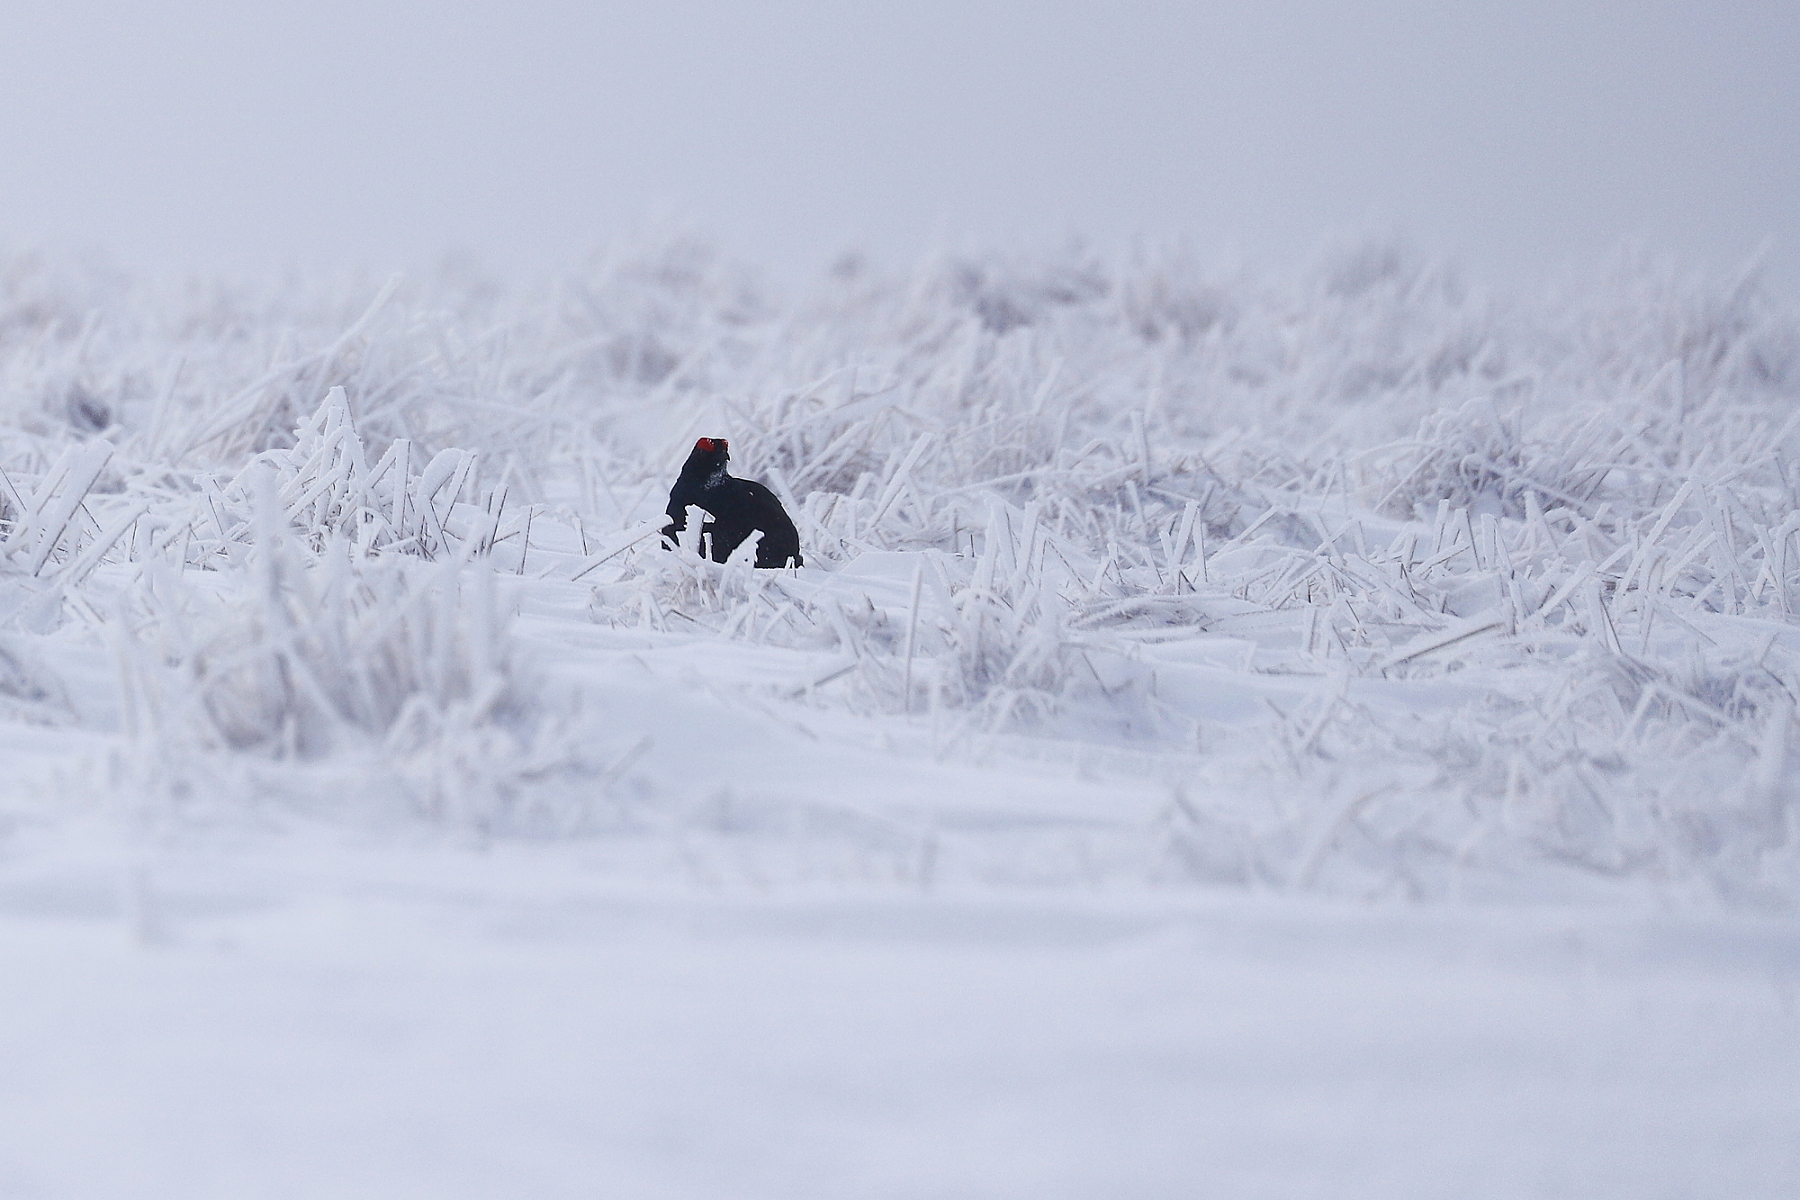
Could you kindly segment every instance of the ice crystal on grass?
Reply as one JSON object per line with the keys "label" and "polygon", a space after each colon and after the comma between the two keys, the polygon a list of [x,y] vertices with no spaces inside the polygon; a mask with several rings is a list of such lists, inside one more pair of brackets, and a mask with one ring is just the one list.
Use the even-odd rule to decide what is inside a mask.
{"label": "ice crystal on grass", "polygon": [[353,819],[396,810],[488,829],[530,825],[515,819],[524,792],[570,766],[571,751],[534,673],[506,634],[487,568],[391,559],[354,562],[340,542],[315,559],[280,538],[253,544],[252,588],[220,594],[163,572],[124,617],[135,629],[118,651],[125,684],[127,733],[164,773],[160,790],[192,796],[231,772],[263,780],[262,788],[303,808]]}
{"label": "ice crystal on grass", "polygon": [[476,509],[452,520],[454,498],[468,488],[475,456],[446,449],[414,475],[404,442],[396,442],[375,469],[368,467],[341,388],[332,390],[315,416],[295,433],[293,449],[260,454],[231,483],[205,491],[204,515],[217,544],[200,555],[214,570],[187,577],[179,560],[151,558],[115,602],[128,734],[161,778],[161,792],[192,796],[234,774],[261,777],[270,793],[318,790],[304,805],[354,814],[357,804],[393,807],[483,828],[524,826],[522,794],[572,761],[558,718],[506,628],[486,557],[496,523]]}

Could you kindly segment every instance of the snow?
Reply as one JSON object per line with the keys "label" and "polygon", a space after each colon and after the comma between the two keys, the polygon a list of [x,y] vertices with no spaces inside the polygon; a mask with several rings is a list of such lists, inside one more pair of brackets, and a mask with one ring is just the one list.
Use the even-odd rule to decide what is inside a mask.
{"label": "snow", "polygon": [[156,857],[88,844],[78,856],[43,844],[0,893],[6,974],[0,985],[6,1195],[25,1196],[1070,1196],[1311,1195],[1786,1196],[1795,1177],[1795,930],[1769,919],[1525,911],[1351,909],[1273,897],[877,894],[810,888],[760,894],[614,882],[578,850],[497,846],[484,853],[385,846],[194,847]]}
{"label": "snow", "polygon": [[[1294,280],[1205,270],[1179,251],[944,257],[904,277],[838,276],[791,297],[686,244],[623,249],[528,289],[448,279],[169,285],[20,258],[0,270],[0,737],[10,764],[0,801],[0,1196],[1790,1196],[1800,1184],[1799,843],[1790,750],[1799,684],[1799,319],[1749,277],[1717,282],[1643,259],[1543,296],[1493,296],[1389,248],[1353,249]],[[699,434],[730,437],[736,473],[768,481],[797,519],[808,566],[767,573],[654,544],[673,471]]]}

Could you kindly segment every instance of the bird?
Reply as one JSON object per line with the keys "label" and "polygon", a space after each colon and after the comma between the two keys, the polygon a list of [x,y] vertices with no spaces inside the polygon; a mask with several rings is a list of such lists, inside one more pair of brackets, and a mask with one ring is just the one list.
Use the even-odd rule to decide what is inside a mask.
{"label": "bird", "polygon": [[755,566],[762,569],[804,565],[797,529],[776,495],[760,482],[734,477],[727,473],[728,443],[726,438],[702,437],[697,440],[670,492],[667,512],[671,520],[661,531],[665,544],[673,546],[686,526],[688,506],[702,508],[712,519],[702,524],[702,537],[710,540],[711,559],[722,564],[752,532],[760,531],[763,535],[756,548]]}

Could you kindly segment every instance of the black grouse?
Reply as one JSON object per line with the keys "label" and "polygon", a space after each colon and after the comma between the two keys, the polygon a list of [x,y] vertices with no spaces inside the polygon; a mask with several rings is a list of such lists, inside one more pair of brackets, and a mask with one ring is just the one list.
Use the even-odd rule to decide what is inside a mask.
{"label": "black grouse", "polygon": [[713,518],[702,525],[702,537],[709,540],[712,561],[723,563],[752,532],[761,531],[763,535],[756,548],[755,567],[772,568],[803,565],[797,530],[778,498],[762,483],[730,476],[725,468],[729,458],[727,439],[702,437],[698,439],[670,493],[667,511],[672,521],[662,529],[662,536],[672,545],[686,526],[686,508],[691,505],[702,509]]}

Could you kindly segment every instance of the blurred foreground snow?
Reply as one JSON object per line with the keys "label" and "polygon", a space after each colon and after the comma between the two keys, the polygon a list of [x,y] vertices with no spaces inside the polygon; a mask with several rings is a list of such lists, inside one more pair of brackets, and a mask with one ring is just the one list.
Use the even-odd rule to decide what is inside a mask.
{"label": "blurred foreground snow", "polygon": [[291,840],[278,847],[163,848],[151,858],[94,836],[77,851],[30,839],[0,885],[0,1062],[0,1195],[226,1197],[1053,1197],[1333,1196],[1787,1197],[1800,1174],[1796,930],[1783,920],[1523,909],[1352,909],[1275,896],[875,892],[813,887],[762,895],[612,878],[608,865],[572,848],[497,846],[488,854]]}

